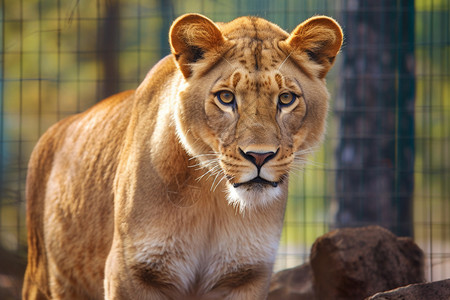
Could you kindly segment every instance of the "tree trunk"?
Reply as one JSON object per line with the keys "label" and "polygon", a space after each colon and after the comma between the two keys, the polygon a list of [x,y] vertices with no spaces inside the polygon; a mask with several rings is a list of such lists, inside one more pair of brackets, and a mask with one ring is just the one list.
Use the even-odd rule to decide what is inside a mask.
{"label": "tree trunk", "polygon": [[336,222],[337,227],[377,224],[386,227],[398,235],[411,237],[413,233],[412,208],[414,153],[414,105],[415,91],[414,68],[414,0],[387,1],[370,0],[366,1],[348,1],[344,16],[345,42],[341,94],[341,98],[337,104],[336,111],[340,119],[340,139],[336,154],[337,160],[336,192],[338,203]]}
{"label": "tree trunk", "polygon": [[120,6],[119,1],[116,0],[104,1],[105,9],[105,14],[104,19],[99,29],[99,34],[97,48],[100,55],[99,60],[101,61],[103,72],[103,83],[101,87],[101,94],[99,99],[103,99],[120,91],[119,82],[119,43],[120,27],[119,29]]}
{"label": "tree trunk", "polygon": [[170,27],[175,17],[173,4],[172,0],[160,0],[159,2],[160,6],[160,10],[162,18],[162,24],[160,32],[160,58],[164,57],[170,53],[169,38],[168,40]]}

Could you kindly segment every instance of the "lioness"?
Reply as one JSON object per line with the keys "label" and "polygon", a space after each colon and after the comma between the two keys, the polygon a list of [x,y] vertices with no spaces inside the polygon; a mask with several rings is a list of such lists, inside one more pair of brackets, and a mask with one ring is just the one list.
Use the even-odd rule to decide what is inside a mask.
{"label": "lioness", "polygon": [[324,131],[328,97],[324,79],[342,45],[342,30],[333,19],[321,16],[311,18],[299,25],[289,34],[266,20],[254,17],[242,17],[226,24],[216,23],[199,14],[187,14],[174,21],[169,34],[172,53],[153,67],[136,91],[127,91],[104,100],[85,112],[60,121],[42,136],[31,156],[27,181],[28,262],[23,292],[25,299],[265,299],[282,227],[287,196],[289,172],[293,164],[298,163],[321,142]]}

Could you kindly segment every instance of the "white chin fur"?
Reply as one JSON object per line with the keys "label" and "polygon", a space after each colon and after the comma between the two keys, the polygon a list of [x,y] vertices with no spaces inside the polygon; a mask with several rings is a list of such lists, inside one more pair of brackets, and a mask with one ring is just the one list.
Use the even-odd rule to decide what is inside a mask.
{"label": "white chin fur", "polygon": [[282,191],[280,186],[274,187],[268,185],[252,188],[250,186],[244,185],[236,188],[228,183],[227,185],[228,191],[228,195],[227,199],[229,204],[239,209],[240,213],[243,213],[247,210],[251,210],[257,208],[261,208],[268,205],[277,200],[282,196]]}

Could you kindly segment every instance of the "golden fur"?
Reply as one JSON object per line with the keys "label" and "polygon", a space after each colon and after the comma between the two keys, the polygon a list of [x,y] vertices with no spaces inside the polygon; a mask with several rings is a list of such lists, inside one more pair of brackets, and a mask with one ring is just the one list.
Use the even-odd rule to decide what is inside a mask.
{"label": "golden fur", "polygon": [[32,154],[27,181],[28,262],[22,299],[265,299],[283,222],[289,174],[292,165],[300,162],[321,141],[324,131],[328,96],[324,78],[341,46],[343,35],[338,24],[330,18],[318,16],[303,22],[290,35],[269,21],[253,17],[241,17],[229,23],[216,24],[201,15],[191,14],[180,17],[173,23],[170,33],[172,55],[163,59],[151,70],[137,90],[125,92],[106,99],[85,112],[60,121],[43,135]]}

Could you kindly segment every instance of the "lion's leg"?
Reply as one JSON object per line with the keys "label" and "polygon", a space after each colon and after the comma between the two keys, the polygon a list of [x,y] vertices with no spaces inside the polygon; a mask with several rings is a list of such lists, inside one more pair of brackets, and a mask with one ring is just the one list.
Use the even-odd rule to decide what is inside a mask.
{"label": "lion's leg", "polygon": [[70,283],[59,278],[58,279],[53,276],[50,276],[51,287],[50,287],[52,296],[52,300],[66,300],[89,299],[94,299],[85,292],[78,289],[74,286],[70,284]]}
{"label": "lion's leg", "polygon": [[[107,259],[105,270],[105,278],[104,282],[105,300],[132,299],[161,300],[178,299],[177,297],[167,296],[167,291],[164,287],[158,288],[157,284],[154,285],[149,282],[145,282],[140,278],[139,271],[134,267],[130,266],[126,266],[125,259],[120,246],[117,246],[113,243],[112,249]],[[150,281],[153,277],[149,274]],[[132,264],[130,260],[127,261]]]}
{"label": "lion's leg", "polygon": [[260,263],[262,264],[247,265],[240,268],[238,267],[232,267],[233,272],[228,271],[216,282],[213,288],[199,298],[200,297],[191,298],[194,299],[211,300],[211,299],[234,300],[263,300],[267,298],[269,283],[272,271],[271,263]]}
{"label": "lion's leg", "polygon": [[64,272],[59,269],[57,265],[54,261],[50,255],[49,258],[48,279],[51,298],[53,300],[71,300],[84,299],[88,300],[99,299],[94,296],[87,293],[81,286],[77,284],[75,280],[70,273]]}
{"label": "lion's leg", "polygon": [[42,292],[37,284],[30,274],[29,270],[28,268],[25,274],[22,292],[22,299],[25,300],[48,300],[47,296]]}
{"label": "lion's leg", "polygon": [[267,298],[268,290],[267,286],[264,282],[264,284],[251,284],[244,288],[242,288],[231,290],[231,292],[224,298],[222,299],[229,300],[253,300],[257,299],[259,300],[263,300]]}

